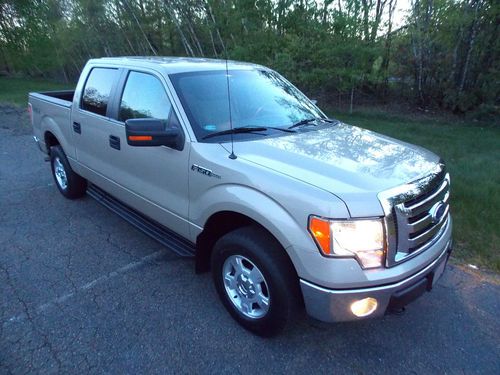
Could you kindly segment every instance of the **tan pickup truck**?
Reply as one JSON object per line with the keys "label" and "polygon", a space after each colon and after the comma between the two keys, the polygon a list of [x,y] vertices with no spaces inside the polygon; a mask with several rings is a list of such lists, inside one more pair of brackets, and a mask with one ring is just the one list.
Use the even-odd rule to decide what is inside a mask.
{"label": "tan pickup truck", "polygon": [[75,91],[30,93],[29,104],[35,139],[42,151],[48,155],[57,187],[66,198],[75,199],[87,193],[131,223],[182,256],[195,256],[196,272],[212,271],[215,286],[226,309],[244,327],[262,336],[270,336],[279,333],[303,305],[313,318],[328,322],[336,322],[379,317],[392,310],[402,308],[434,285],[442,273],[452,248],[452,221],[449,211],[450,178],[441,159],[427,150],[329,118],[309,99],[278,73],[260,65],[206,59],[129,57],[95,59],[87,62]]}

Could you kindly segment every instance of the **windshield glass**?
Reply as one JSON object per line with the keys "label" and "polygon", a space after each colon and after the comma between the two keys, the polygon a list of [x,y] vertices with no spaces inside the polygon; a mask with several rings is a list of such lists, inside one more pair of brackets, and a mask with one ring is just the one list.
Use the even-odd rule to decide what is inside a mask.
{"label": "windshield glass", "polygon": [[[229,70],[229,82],[233,128],[244,127],[273,127],[286,128],[302,120],[324,116],[309,99],[285,80],[278,73],[266,70]],[[207,71],[205,72],[193,72],[173,74],[170,78],[181,101],[198,140],[212,133],[230,129],[226,71]],[[230,137],[230,136],[207,140],[207,142],[222,141]]]}

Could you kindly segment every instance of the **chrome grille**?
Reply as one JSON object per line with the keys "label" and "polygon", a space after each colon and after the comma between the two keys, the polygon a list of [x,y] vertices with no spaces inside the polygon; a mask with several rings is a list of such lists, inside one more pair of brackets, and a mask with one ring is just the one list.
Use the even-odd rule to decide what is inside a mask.
{"label": "chrome grille", "polygon": [[431,190],[410,201],[395,205],[398,234],[398,252],[402,252],[409,254],[419,250],[436,236],[447,221],[449,209],[449,177],[447,174],[443,181]]}
{"label": "chrome grille", "polygon": [[449,174],[445,173],[444,165],[440,164],[438,168],[426,178],[404,186],[392,191],[381,193],[379,197],[386,213],[387,251],[387,259],[386,263],[389,267],[411,258],[429,247],[440,237],[447,225],[449,216],[449,197],[450,181]]}

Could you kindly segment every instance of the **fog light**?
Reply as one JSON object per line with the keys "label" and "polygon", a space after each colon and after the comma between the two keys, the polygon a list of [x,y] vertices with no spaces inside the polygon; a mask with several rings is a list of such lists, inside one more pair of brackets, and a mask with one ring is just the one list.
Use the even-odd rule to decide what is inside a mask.
{"label": "fog light", "polygon": [[373,313],[376,309],[378,305],[376,298],[368,297],[363,299],[356,301],[351,304],[351,309],[352,313],[358,317],[365,317]]}

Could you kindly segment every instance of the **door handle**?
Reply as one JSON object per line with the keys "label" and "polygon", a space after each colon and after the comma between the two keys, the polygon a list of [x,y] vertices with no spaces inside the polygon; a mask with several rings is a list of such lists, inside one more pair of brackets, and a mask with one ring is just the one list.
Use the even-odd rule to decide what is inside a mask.
{"label": "door handle", "polygon": [[73,128],[74,132],[75,132],[79,134],[81,134],[81,127],[80,123],[76,122],[73,122]]}
{"label": "door handle", "polygon": [[115,149],[120,150],[120,138],[116,136],[112,135],[110,135],[109,138],[109,143],[110,147],[114,148]]}

